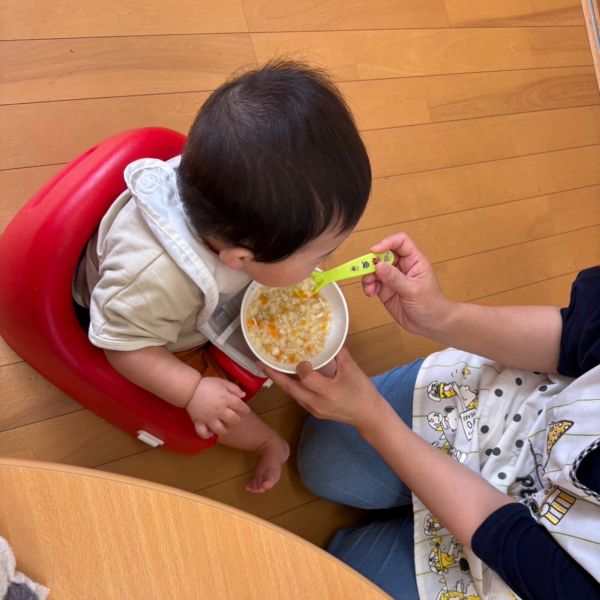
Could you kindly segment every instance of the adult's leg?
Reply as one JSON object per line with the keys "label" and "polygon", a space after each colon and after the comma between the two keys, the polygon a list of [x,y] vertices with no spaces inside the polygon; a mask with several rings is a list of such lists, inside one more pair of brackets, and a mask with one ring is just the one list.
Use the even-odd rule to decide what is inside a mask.
{"label": "adult's leg", "polygon": [[[354,427],[343,424],[309,417],[305,423],[298,451],[298,466],[305,485],[314,493],[329,500],[365,509],[377,509],[401,506],[411,503],[411,492],[377,453],[360,436]],[[406,424],[412,425],[412,402],[415,383],[422,359],[373,378],[374,384]]]}
{"label": "adult's leg", "polygon": [[359,528],[339,530],[328,547],[328,551],[375,583],[394,598],[405,600],[418,600],[414,560],[413,537],[413,523],[412,514],[388,521],[372,523]]}

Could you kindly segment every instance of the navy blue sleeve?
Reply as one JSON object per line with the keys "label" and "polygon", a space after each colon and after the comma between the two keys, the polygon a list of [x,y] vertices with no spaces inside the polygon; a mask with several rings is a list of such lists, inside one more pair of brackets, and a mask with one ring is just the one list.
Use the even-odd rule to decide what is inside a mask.
{"label": "navy blue sleeve", "polygon": [[[581,271],[572,286],[570,302],[568,307],[561,309],[561,315],[563,323],[561,336],[558,372],[571,377],[578,377],[600,364],[600,266]],[[600,494],[600,447],[586,456],[577,470],[577,476],[580,482]]]}
{"label": "navy blue sleeve", "polygon": [[600,446],[591,451],[584,457],[576,471],[577,480],[588,488],[600,494]]}
{"label": "navy blue sleeve", "polygon": [[560,354],[558,368],[559,373],[572,377],[578,377],[600,364],[600,266],[580,272],[572,286],[570,302],[568,307],[561,309],[561,315],[563,323],[560,346]]}
{"label": "navy blue sleeve", "polygon": [[479,527],[472,538],[472,548],[475,553],[484,563],[501,576],[510,588],[523,599],[540,600],[554,600],[577,599],[596,600],[600,599],[600,584],[564,551],[543,526],[537,524],[526,506],[516,503],[510,503],[493,512]]}

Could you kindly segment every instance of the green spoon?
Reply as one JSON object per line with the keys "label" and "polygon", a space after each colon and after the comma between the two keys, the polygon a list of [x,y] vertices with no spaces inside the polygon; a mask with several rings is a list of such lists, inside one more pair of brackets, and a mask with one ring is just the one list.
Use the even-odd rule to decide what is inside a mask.
{"label": "green spoon", "polygon": [[353,259],[334,268],[326,271],[316,271],[310,274],[315,284],[312,294],[316,294],[322,287],[333,282],[348,279],[355,277],[361,277],[375,271],[376,264],[382,261],[390,264],[394,264],[395,256],[391,251],[377,254],[372,253]]}

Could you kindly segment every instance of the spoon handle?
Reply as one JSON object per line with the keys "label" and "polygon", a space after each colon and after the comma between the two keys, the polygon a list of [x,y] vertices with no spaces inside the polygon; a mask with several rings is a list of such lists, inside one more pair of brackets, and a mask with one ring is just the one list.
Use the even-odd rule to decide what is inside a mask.
{"label": "spoon handle", "polygon": [[333,282],[366,275],[375,271],[376,264],[382,261],[390,264],[394,264],[395,256],[390,250],[384,253],[371,253],[355,258],[332,269],[322,272],[314,271],[311,275],[316,284],[313,290],[313,294],[317,292],[323,286]]}

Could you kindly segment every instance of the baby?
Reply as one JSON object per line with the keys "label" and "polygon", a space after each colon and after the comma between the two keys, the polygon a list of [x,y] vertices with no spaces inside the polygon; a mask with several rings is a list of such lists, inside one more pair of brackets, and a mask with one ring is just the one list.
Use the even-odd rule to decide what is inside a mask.
{"label": "baby", "polygon": [[244,392],[209,360],[203,348],[207,338],[197,329],[224,303],[236,295],[251,279],[272,287],[292,285],[304,279],[341,244],[362,216],[370,191],[371,173],[368,157],[350,112],[336,88],[322,72],[297,63],[278,60],[231,80],[212,93],[193,122],[183,154],[166,162],[154,159],[137,160],[125,169],[126,190],[110,208],[87,247],[74,281],[74,300],[90,309],[89,339],[104,350],[113,367],[131,381],[176,406],[186,408],[200,437],[207,439],[216,434],[224,445],[258,453],[258,460],[246,489],[258,493],[270,489],[277,481],[290,450],[284,440],[249,409],[243,400]]}

